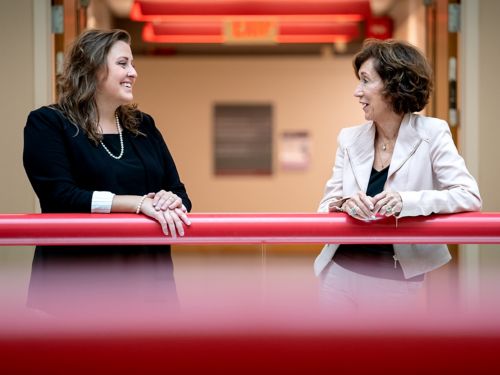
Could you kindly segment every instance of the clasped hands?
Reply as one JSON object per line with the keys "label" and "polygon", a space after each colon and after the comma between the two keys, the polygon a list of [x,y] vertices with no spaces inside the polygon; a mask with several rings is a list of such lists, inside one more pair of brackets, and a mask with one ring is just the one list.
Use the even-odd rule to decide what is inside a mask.
{"label": "clasped hands", "polygon": [[187,208],[182,204],[182,199],[172,192],[161,190],[156,193],[149,193],[143,203],[140,212],[158,221],[162,228],[163,233],[168,236],[169,232],[174,239],[177,235],[184,236],[184,230],[183,223],[189,226],[191,223],[187,215]]}
{"label": "clasped hands", "polygon": [[372,197],[368,196],[362,192],[359,192],[345,201],[341,206],[341,210],[347,213],[354,218],[362,220],[370,220],[375,219],[377,214],[382,215],[387,217],[392,216],[396,216],[401,212],[402,206],[402,200],[400,194],[396,192],[384,191]]}

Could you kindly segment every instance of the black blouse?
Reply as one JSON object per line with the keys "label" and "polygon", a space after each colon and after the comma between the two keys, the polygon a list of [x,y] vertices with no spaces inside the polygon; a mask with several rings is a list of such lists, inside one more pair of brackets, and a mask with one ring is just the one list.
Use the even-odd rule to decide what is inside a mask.
{"label": "black blouse", "polygon": [[[400,265],[395,261],[393,244],[344,244],[339,246],[333,258],[335,262],[342,267],[358,273],[376,277],[398,280],[405,280],[403,272]],[[388,174],[389,166],[380,171],[372,168],[366,194],[372,197],[383,191]],[[423,275],[410,279],[411,281],[423,279]]]}

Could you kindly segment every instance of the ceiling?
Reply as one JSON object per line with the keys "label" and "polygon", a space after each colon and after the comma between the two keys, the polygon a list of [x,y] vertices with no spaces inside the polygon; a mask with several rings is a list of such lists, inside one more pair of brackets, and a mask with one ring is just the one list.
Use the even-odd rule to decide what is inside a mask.
{"label": "ceiling", "polygon": [[392,30],[391,19],[386,16],[396,0],[196,0],[102,0],[112,15],[112,27],[127,29],[132,34],[134,54],[157,54],[166,55],[189,54],[312,54],[325,53],[325,48],[336,54],[352,53],[357,50],[363,39],[371,36],[385,38],[387,32]]}
{"label": "ceiling", "polygon": [[[134,2],[134,0],[104,0],[109,8],[116,17],[125,18],[129,16],[132,5]],[[387,14],[393,5],[396,0],[369,0],[370,5],[372,13],[377,16]]]}

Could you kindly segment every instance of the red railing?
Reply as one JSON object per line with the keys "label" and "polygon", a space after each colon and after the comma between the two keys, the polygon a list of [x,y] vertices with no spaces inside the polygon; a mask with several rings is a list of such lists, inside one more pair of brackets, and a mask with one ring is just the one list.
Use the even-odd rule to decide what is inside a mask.
{"label": "red railing", "polygon": [[[3,374],[105,373],[110,374],[173,372],[264,373],[288,371],[305,374],[334,369],[341,373],[384,374],[397,372],[404,368],[411,373],[421,373],[429,370],[433,373],[490,373],[497,367],[500,339],[497,309],[492,307],[480,313],[461,315],[453,306],[435,316],[393,312],[389,315],[357,315],[344,319],[320,312],[310,305],[310,299],[301,300],[300,282],[272,292],[266,289],[265,299],[241,299],[241,310],[233,309],[234,297],[248,297],[250,288],[236,282],[249,274],[244,272],[228,280],[231,288],[242,288],[238,294],[227,294],[229,310],[210,301],[211,292],[202,285],[198,286],[209,303],[201,301],[178,315],[137,314],[129,305],[122,311],[119,303],[111,319],[96,306],[76,307],[77,317],[54,318],[28,314],[29,310],[1,313],[0,361]],[[163,235],[158,223],[143,216],[127,214],[0,214],[0,245],[152,244],[277,243],[500,243],[500,213],[467,213],[399,219],[386,218],[366,223],[355,220],[344,214],[190,214],[192,223],[184,237],[175,239]],[[91,291],[93,273],[83,280]],[[293,293],[292,305],[286,304],[285,293]],[[489,306],[495,306],[496,298],[488,298]],[[267,271],[266,281],[272,274]],[[7,289],[13,286],[4,282]]]}
{"label": "red railing", "polygon": [[162,234],[159,224],[153,220],[140,215],[123,214],[0,214],[0,245],[84,245],[159,244],[210,244],[301,243],[445,243],[463,243],[485,244],[500,243],[500,213],[492,212],[475,212],[446,215],[434,215],[426,217],[412,217],[396,220],[392,217],[368,222],[356,220],[344,214],[274,213],[190,214],[192,225],[187,229],[184,237],[173,238]]}

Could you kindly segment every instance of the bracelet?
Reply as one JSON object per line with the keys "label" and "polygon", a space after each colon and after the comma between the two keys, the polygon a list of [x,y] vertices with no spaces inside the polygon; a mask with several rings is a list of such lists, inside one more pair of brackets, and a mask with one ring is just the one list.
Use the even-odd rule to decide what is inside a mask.
{"label": "bracelet", "polygon": [[143,195],[140,200],[136,208],[135,214],[140,214],[142,205],[147,196],[148,195]]}

